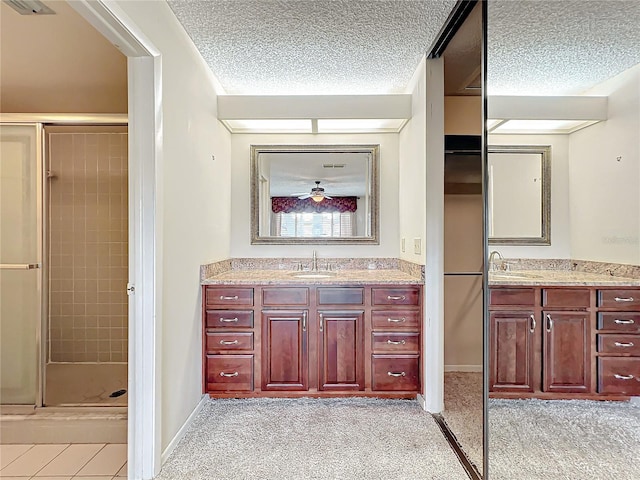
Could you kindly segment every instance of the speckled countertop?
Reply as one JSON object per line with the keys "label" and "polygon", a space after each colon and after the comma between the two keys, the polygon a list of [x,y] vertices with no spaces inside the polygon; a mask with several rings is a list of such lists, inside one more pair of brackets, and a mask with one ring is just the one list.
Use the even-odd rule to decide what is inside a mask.
{"label": "speckled countertop", "polygon": [[631,278],[579,271],[565,270],[516,270],[508,272],[489,272],[489,285],[520,286],[544,286],[548,285],[553,286],[640,286],[640,279]]}
{"label": "speckled countertop", "polygon": [[229,285],[252,284],[266,285],[283,284],[308,284],[315,285],[338,284],[360,285],[383,284],[413,285],[422,283],[421,279],[396,269],[374,269],[370,270],[337,270],[334,275],[328,278],[298,278],[293,275],[307,272],[295,272],[288,270],[233,270],[206,277],[201,280],[202,285]]}

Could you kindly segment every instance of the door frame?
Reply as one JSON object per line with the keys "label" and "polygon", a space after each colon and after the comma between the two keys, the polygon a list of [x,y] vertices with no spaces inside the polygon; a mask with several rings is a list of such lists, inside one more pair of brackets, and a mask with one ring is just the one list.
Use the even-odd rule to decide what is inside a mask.
{"label": "door frame", "polygon": [[157,193],[161,176],[162,154],[162,90],[161,85],[162,59],[159,51],[114,0],[79,0],[68,3],[76,11],[127,57],[128,77],[129,173],[129,285],[132,289],[129,305],[128,428],[128,479],[152,479],[161,469],[161,380],[160,357],[162,310],[160,290],[162,286],[162,242]]}

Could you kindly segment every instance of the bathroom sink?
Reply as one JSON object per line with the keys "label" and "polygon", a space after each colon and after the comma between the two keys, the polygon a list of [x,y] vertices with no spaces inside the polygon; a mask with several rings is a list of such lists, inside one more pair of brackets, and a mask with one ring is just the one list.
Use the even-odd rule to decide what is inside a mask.
{"label": "bathroom sink", "polygon": [[336,276],[336,272],[324,271],[312,272],[308,271],[306,272],[294,272],[289,275],[296,278],[311,279],[315,279],[330,278]]}

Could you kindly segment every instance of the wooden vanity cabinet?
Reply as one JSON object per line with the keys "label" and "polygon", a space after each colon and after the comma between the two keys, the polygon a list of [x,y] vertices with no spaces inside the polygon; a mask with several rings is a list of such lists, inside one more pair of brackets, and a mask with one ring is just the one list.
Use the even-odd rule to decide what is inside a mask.
{"label": "wooden vanity cabinet", "polygon": [[640,396],[640,289],[598,289],[597,294],[598,311],[597,316],[597,388],[599,393]]}
{"label": "wooden vanity cabinet", "polygon": [[518,287],[491,287],[490,296],[490,391],[534,396],[538,394],[549,394],[588,393],[591,389],[591,336],[589,307],[591,296],[589,289]]}
{"label": "wooden vanity cabinet", "polygon": [[204,361],[204,391],[212,396],[233,397],[260,396],[310,396],[363,395],[396,398],[413,398],[421,389],[420,359],[421,355],[422,286],[280,285],[241,287],[204,285],[203,289]]}

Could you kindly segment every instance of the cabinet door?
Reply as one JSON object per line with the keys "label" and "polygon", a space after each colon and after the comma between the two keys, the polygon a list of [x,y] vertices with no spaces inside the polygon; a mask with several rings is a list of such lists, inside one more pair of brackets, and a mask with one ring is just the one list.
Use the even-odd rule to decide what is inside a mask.
{"label": "cabinet door", "polygon": [[319,331],[319,390],[362,390],[364,386],[364,355],[363,326],[364,312],[360,311],[318,311]]}
{"label": "cabinet door", "polygon": [[534,392],[535,362],[536,336],[540,330],[533,311],[502,311],[490,313],[490,390],[496,392]]}
{"label": "cabinet door", "polygon": [[547,392],[583,393],[590,391],[590,374],[591,370],[590,357],[590,343],[589,314],[585,312],[563,312],[543,311],[544,321],[543,348],[543,390]]}
{"label": "cabinet door", "polygon": [[262,311],[262,390],[308,390],[308,351],[307,342],[308,338],[307,325],[308,310],[271,310],[273,311]]}

